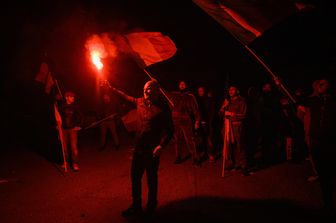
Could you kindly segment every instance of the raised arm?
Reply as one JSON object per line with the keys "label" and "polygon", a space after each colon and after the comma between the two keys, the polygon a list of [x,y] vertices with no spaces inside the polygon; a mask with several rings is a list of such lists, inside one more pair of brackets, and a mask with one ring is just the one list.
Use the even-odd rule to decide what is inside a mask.
{"label": "raised arm", "polygon": [[133,97],[128,95],[122,91],[118,89],[114,88],[116,87],[111,87],[111,90],[116,93],[116,94],[120,96],[124,99],[130,102],[135,104],[136,102],[136,98]]}

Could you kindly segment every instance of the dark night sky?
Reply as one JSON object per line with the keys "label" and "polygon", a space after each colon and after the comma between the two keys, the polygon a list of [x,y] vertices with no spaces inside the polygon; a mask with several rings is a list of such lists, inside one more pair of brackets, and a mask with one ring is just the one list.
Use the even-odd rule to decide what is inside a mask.
{"label": "dark night sky", "polygon": [[[39,93],[33,79],[45,54],[50,62],[53,75],[58,79],[63,90],[70,89],[75,90],[83,100],[90,105],[94,91],[94,76],[85,59],[85,41],[91,34],[107,32],[125,33],[135,31],[159,31],[171,37],[178,49],[176,55],[168,60],[151,66],[148,69],[161,83],[166,90],[176,89],[177,81],[183,79],[190,83],[192,87],[202,84],[211,85],[220,96],[225,82],[218,80],[229,75],[231,81],[241,86],[243,90],[252,85],[257,85],[270,80],[270,76],[258,62],[222,27],[206,14],[191,1],[139,1],[133,0],[111,1],[104,0],[90,1],[55,1],[35,1],[27,3],[17,3],[13,1],[4,7],[2,15],[5,29],[4,41],[5,57],[8,61],[2,88],[7,101],[9,95],[14,96],[17,102],[22,101],[24,105],[31,105],[31,99]],[[321,4],[317,9],[307,14],[294,16],[276,26],[250,46],[284,82],[290,91],[300,86],[309,89],[311,80],[324,76],[334,79],[336,57],[335,56],[335,26],[331,26],[333,18],[333,8],[330,4],[326,7]],[[111,67],[109,78],[113,84],[136,96],[141,94],[141,89],[147,78],[131,59],[121,56],[109,63]]]}

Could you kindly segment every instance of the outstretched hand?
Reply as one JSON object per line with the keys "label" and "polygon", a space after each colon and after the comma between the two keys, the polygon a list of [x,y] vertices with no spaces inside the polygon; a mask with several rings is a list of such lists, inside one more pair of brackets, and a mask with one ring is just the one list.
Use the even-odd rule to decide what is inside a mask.
{"label": "outstretched hand", "polygon": [[163,146],[159,145],[158,146],[157,145],[153,151],[153,157],[160,157],[162,149],[162,147]]}
{"label": "outstretched hand", "polygon": [[194,125],[195,130],[198,130],[200,125],[199,121],[196,121]]}
{"label": "outstretched hand", "polygon": [[229,100],[227,99],[225,99],[224,102],[223,107],[226,108],[229,104]]}
{"label": "outstretched hand", "polygon": [[81,130],[81,127],[76,126],[76,128],[75,126],[73,130],[77,131]]}

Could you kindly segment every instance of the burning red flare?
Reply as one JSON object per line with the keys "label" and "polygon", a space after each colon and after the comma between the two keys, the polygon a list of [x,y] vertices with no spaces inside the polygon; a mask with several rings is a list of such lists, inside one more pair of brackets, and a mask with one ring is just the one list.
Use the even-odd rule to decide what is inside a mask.
{"label": "burning red flare", "polygon": [[85,45],[89,53],[91,61],[96,67],[99,71],[102,70],[103,66],[102,59],[111,58],[112,58],[116,57],[117,53],[117,48],[114,42],[110,38],[108,34],[103,34],[99,35],[97,34],[93,34],[87,41]]}
{"label": "burning red flare", "polygon": [[91,59],[93,63],[97,68],[99,70],[101,70],[103,68],[103,64],[101,60],[101,54],[97,51],[92,51],[91,54]]}

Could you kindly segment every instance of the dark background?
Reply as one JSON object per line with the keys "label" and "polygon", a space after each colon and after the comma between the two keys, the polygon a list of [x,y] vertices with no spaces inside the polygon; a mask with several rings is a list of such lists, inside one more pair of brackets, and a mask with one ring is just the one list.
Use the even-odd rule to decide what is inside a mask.
{"label": "dark background", "polygon": [[[60,82],[61,91],[72,90],[77,93],[79,102],[87,114],[96,109],[96,75],[86,57],[85,41],[93,34],[110,33],[127,33],[135,31],[157,31],[169,36],[176,44],[178,51],[172,58],[148,67],[148,71],[159,81],[165,90],[175,90],[179,80],[186,80],[193,90],[201,84],[213,88],[220,101],[224,93],[225,79],[229,76],[230,84],[237,84],[245,95],[248,86],[260,87],[264,83],[272,80],[269,74],[244,48],[235,38],[190,0],[180,1],[137,1],[133,0],[113,1],[57,1],[34,1],[23,3],[13,1],[3,4],[1,17],[3,25],[2,55],[5,66],[3,71],[2,92],[4,105],[3,115],[8,126],[21,126],[28,118],[32,123],[33,117],[48,116],[50,97],[43,92],[43,86],[33,80],[42,61],[48,61],[53,76]],[[336,67],[335,44],[334,6],[331,1],[315,1],[316,9],[302,14],[298,14],[275,26],[249,46],[281,79],[291,93],[298,88],[303,88],[308,94],[313,79],[327,77],[334,83]],[[142,95],[142,86],[148,78],[144,72],[138,68],[134,61],[125,55],[120,55],[112,61],[104,61],[108,72],[108,78],[113,85],[135,96]]]}
{"label": "dark background", "polygon": [[[205,82],[217,89],[221,87],[218,79],[227,75],[235,82],[244,86],[269,81],[269,76],[253,57],[223,28],[191,1],[137,1],[133,0],[115,1],[101,1],[35,1],[28,3],[12,3],[4,9],[5,37],[9,39],[3,42],[8,54],[2,55],[9,58],[8,85],[13,84],[12,79],[24,82],[32,79],[37,72],[41,61],[47,56],[53,74],[65,88],[79,88],[89,85],[91,79],[95,75],[85,58],[85,42],[87,38],[96,33],[126,33],[134,31],[159,31],[171,37],[178,49],[177,54],[169,60],[153,65],[148,69],[169,89],[175,87],[178,80],[185,79],[193,86]],[[329,1],[318,1],[316,9],[311,12],[295,15],[267,32],[264,36],[249,46],[269,65],[273,72],[280,76],[291,89],[301,85],[303,77],[311,76],[328,75],[333,72],[335,56],[335,27],[332,23],[333,17],[333,8]],[[127,86],[139,80],[141,86],[146,77],[129,58],[118,57],[115,62],[108,61],[113,67],[109,75],[118,84]]]}

